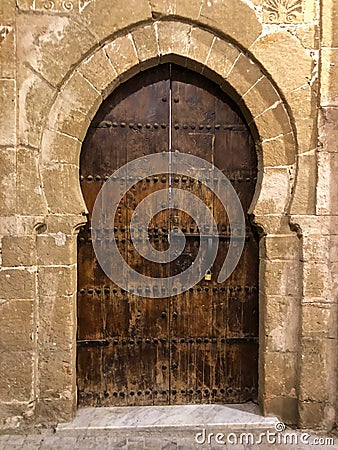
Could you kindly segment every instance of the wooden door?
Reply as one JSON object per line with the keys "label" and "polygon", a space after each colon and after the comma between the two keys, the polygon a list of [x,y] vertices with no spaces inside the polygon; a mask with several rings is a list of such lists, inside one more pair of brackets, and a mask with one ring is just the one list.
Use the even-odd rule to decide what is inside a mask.
{"label": "wooden door", "polygon": [[[258,242],[247,213],[256,186],[257,162],[253,140],[238,109],[218,87],[200,75],[171,65],[163,65],[142,73],[120,87],[104,102],[93,121],[83,145],[81,156],[81,186],[89,213],[87,225],[81,229],[78,239],[78,301],[77,374],[80,405],[145,405],[199,403],[231,403],[255,400],[257,396],[258,320]],[[134,208],[153,191],[172,187],[187,190],[198,196],[211,209],[217,223],[219,235],[219,250],[210,274],[183,294],[159,299],[148,299],[145,288],[131,294],[122,290],[106,277],[96,260],[91,241],[91,213],[95,199],[104,182],[116,169],[142,155],[175,150],[196,155],[214,164],[230,179],[242,203],[246,219],[246,241],[240,262],[230,278],[218,285],[216,279],[227,253],[230,234],[227,216],[219,200],[203,184],[176,174],[161,174],[137,181],[120,203],[114,224],[115,239],[121,253],[130,266],[143,274],[164,278],[180,273],[192,263],[198,251],[200,240],[211,233],[209,229],[200,230],[189,216],[174,206],[169,210],[162,211],[153,218],[148,230],[150,242],[158,251],[169,248],[168,233],[177,227],[186,235],[186,246],[180,257],[168,264],[151,263],[138,255],[130,241],[129,224]]]}

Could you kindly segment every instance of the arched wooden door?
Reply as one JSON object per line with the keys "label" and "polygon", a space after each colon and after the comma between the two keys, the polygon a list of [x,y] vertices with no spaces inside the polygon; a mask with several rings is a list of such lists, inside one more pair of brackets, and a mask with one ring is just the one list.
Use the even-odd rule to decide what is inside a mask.
{"label": "arched wooden door", "polygon": [[[81,154],[81,186],[89,212],[89,223],[80,231],[78,239],[78,296],[77,375],[79,405],[145,405],[201,403],[238,403],[256,399],[258,378],[258,247],[257,238],[247,213],[256,186],[257,164],[254,142],[238,108],[215,84],[195,73],[167,64],[141,73],[121,86],[104,102],[90,126]],[[148,230],[150,241],[160,251],[168,248],[168,231],[179,227],[186,236],[186,246],[181,256],[170,264],[153,264],[138,255],[130,241],[129,224],[132,212],[140,201],[155,190],[173,187],[189,190],[200,197],[212,210],[217,223],[220,237],[218,254],[210,274],[195,286],[182,294],[160,299],[147,299],[144,285],[134,295],[120,289],[105,276],[95,257],[91,240],[91,213],[95,199],[104,182],[116,169],[140,156],[164,150],[191,153],[215,164],[230,180],[241,200],[246,217],[246,242],[240,262],[230,278],[220,285],[216,280],[229,246],[229,227],[226,214],[215,197],[201,184],[183,176],[161,174],[137,182],[120,204],[114,225],[115,239],[128,264],[145,275],[164,277],[181,272],[193,262],[200,240],[199,233],[209,234],[211,230],[199,230],[189,216],[175,208],[156,214]]]}

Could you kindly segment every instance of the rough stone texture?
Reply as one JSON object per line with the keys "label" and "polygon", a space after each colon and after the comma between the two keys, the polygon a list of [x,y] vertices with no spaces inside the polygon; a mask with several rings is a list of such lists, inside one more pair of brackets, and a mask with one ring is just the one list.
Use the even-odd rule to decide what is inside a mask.
{"label": "rough stone texture", "polygon": [[39,265],[60,265],[75,264],[76,260],[76,238],[65,234],[60,231],[60,232],[47,235],[37,235],[37,261]]}
{"label": "rough stone texture", "polygon": [[5,216],[16,212],[16,151],[11,148],[0,148],[0,165],[3,172],[1,177],[0,186],[0,210],[1,214]]}
{"label": "rough stone texture", "polygon": [[214,71],[223,78],[226,78],[230,70],[239,56],[240,54],[239,50],[234,46],[218,38],[214,39],[214,40],[208,55],[205,65],[210,69]]}
{"label": "rough stone texture", "polygon": [[90,31],[90,30],[68,17],[63,15],[19,14],[17,17],[18,39],[18,56],[20,63],[31,68],[53,86],[58,86],[71,69],[90,49],[96,45],[97,41]]}
{"label": "rough stone texture", "polygon": [[193,27],[191,31],[190,40],[190,44],[188,53],[189,63],[189,67],[194,70],[200,72],[202,67],[204,66],[214,39],[214,36],[210,33],[202,29]]}
{"label": "rough stone texture", "polygon": [[33,234],[33,236],[4,236],[2,240],[2,263],[4,267],[31,266],[36,264],[36,238]]}
{"label": "rough stone texture", "polygon": [[34,300],[18,300],[10,299],[12,300],[0,304],[0,339],[2,350],[6,348],[6,351],[26,351],[31,350],[33,346],[34,328]]}
{"label": "rough stone texture", "polygon": [[189,47],[190,40],[191,26],[187,24],[177,24],[177,22],[169,22],[158,22],[156,25],[156,31],[158,38],[158,45],[160,58],[161,62],[166,60],[165,56],[169,55],[174,54],[181,56],[184,58],[187,56]]}
{"label": "rough stone texture", "polygon": [[287,166],[295,163],[295,141],[293,133],[288,133],[288,134],[275,137],[276,138],[269,139],[262,142],[262,145],[264,149],[263,154],[263,162],[264,166],[272,166],[283,165]]}
{"label": "rough stone texture", "polygon": [[140,62],[147,61],[152,61],[155,65],[159,60],[159,51],[155,27],[152,25],[148,25],[137,29],[132,32],[132,36],[138,58]]}
{"label": "rough stone texture", "polygon": [[46,129],[43,136],[41,145],[42,151],[42,163],[47,166],[49,165],[52,166],[56,163],[69,164],[79,166],[79,159],[81,148],[81,142],[77,139],[73,137],[57,132]]}
{"label": "rough stone texture", "polygon": [[37,150],[29,148],[19,148],[17,154],[17,206],[20,213],[24,215],[45,214],[47,211],[47,207],[41,181],[39,163]]}
{"label": "rough stone texture", "polygon": [[258,59],[273,78],[276,83],[281,90],[286,93],[308,84],[309,78],[312,73],[313,60],[306,52],[304,48],[300,45],[296,38],[284,31],[276,32],[265,35],[256,41],[249,49],[254,55]]}
{"label": "rough stone texture", "polygon": [[[258,66],[244,54],[240,54],[227,77],[227,83],[234,89],[238,92],[239,96],[244,96],[264,75]],[[267,89],[272,89],[269,85]],[[257,91],[254,88],[253,91]],[[251,110],[249,106],[250,112]]]}
{"label": "rough stone texture", "polygon": [[81,22],[85,23],[88,30],[95,35],[100,42],[105,40],[116,32],[127,28],[130,26],[140,22],[152,19],[150,6],[147,0],[128,1],[122,0],[118,0],[114,1],[114,9],[112,14],[112,8],[107,6],[106,0],[98,0],[92,2],[86,7],[81,16]]}
{"label": "rough stone texture", "polygon": [[290,122],[284,105],[280,103],[274,103],[271,108],[266,110],[260,115],[254,118],[254,122],[258,130],[261,140],[274,138],[278,136],[289,134],[292,130]]}
{"label": "rough stone texture", "polygon": [[[58,164],[43,171],[42,176],[46,194],[48,205],[50,212],[60,214],[70,213],[77,214],[81,214],[86,211],[86,209],[81,190],[79,185],[73,186],[72,179],[79,176],[79,167],[68,164]],[[62,176],[56,176],[62,172]]]}
{"label": "rough stone texture", "polygon": [[271,84],[267,78],[259,75],[263,74],[257,73],[258,78],[253,88],[242,93],[242,98],[238,104],[244,105],[250,112],[253,118],[255,118],[259,116],[267,110],[273,105],[280,103],[280,98],[275,88]]}
{"label": "rough stone texture", "polygon": [[15,73],[16,69],[15,64],[15,60],[13,56],[15,49],[15,36],[13,26],[5,26],[1,21],[0,30],[0,78],[15,78]]}
{"label": "rough stone texture", "polygon": [[254,213],[259,215],[262,214],[279,214],[287,210],[291,195],[290,182],[290,173],[288,167],[267,167],[264,171],[262,186],[262,191],[255,207]]}
{"label": "rough stone texture", "polygon": [[245,48],[248,48],[257,39],[261,32],[261,26],[254,12],[245,2],[232,0],[226,2],[214,0],[203,0],[199,17],[199,21],[204,24],[216,29],[223,34],[238,42]]}
{"label": "rough stone texture", "polygon": [[93,86],[105,97],[111,92],[113,88],[116,83],[117,74],[108,57],[104,50],[101,50],[92,55],[86,60],[82,66],[81,70],[81,74],[92,83]]}
{"label": "rough stone texture", "polygon": [[16,84],[15,80],[7,79],[0,79],[0,96],[1,100],[0,109],[0,126],[1,144],[4,145],[11,146],[15,145],[16,141],[16,128],[15,105],[15,98]]}
{"label": "rough stone texture", "polygon": [[322,106],[338,106],[338,75],[337,71],[338,59],[338,49],[332,48],[322,48],[323,56],[323,74],[321,80],[322,84],[321,89],[321,102]]}
{"label": "rough stone texture", "polygon": [[316,198],[315,181],[317,177],[316,156],[316,151],[297,156],[299,170],[296,176],[296,189],[292,200],[291,213],[306,214],[312,214],[315,212]]}
{"label": "rough stone texture", "polygon": [[[127,72],[131,69],[135,68],[134,73],[139,71],[138,64],[139,62],[135,47],[131,36],[130,34],[126,36],[120,37],[115,40],[104,48],[118,76]],[[133,73],[130,73],[130,77]]]}
{"label": "rough stone texture", "polygon": [[[33,352],[23,351],[16,351],[2,350],[0,353],[1,358],[0,373],[0,402],[12,402],[14,398],[18,402],[28,401],[32,399],[33,363],[34,365]],[[15,370],[12,369],[14,365]]]}
{"label": "rough stone texture", "polygon": [[0,299],[7,300],[12,298],[19,299],[34,299],[36,296],[36,292],[35,288],[36,280],[35,282],[36,277],[33,269],[19,268],[4,269],[0,270]]}
{"label": "rough stone texture", "polygon": [[46,116],[46,112],[50,109],[53,98],[56,94],[55,89],[26,67],[22,67],[19,72],[18,79],[18,103],[21,113],[19,117],[19,126],[18,139],[20,144],[38,148],[40,143],[41,135],[42,130]]}
{"label": "rough stone texture", "polygon": [[266,23],[260,1],[246,2],[239,0],[149,0],[115,1],[108,8],[105,0],[72,3],[73,10],[58,1],[49,11],[42,2],[3,0],[0,4],[0,165],[1,174],[0,215],[1,266],[0,271],[0,426],[13,427],[29,419],[33,423],[68,420],[73,416],[76,405],[76,235],[78,227],[86,221],[86,209],[79,183],[79,160],[81,145],[91,121],[103,99],[119,84],[136,73],[160,62],[168,61],[187,66],[216,81],[239,105],[249,124],[256,142],[259,159],[258,184],[250,210],[263,235],[260,246],[260,404],[266,414],[279,415],[282,420],[304,426],[332,428],[337,408],[337,385],[338,197],[337,193],[338,143],[338,5],[337,0],[323,0],[321,24],[314,1],[304,0],[303,13],[298,15],[296,24]]}

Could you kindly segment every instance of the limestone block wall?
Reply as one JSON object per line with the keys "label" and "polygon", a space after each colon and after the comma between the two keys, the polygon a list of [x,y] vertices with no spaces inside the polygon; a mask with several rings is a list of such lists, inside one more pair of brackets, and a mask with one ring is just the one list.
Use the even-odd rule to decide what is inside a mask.
{"label": "limestone block wall", "polygon": [[338,127],[338,0],[299,0],[288,10],[281,1],[259,0],[115,0],[2,0],[0,4],[0,169],[1,173],[0,212],[1,263],[0,274],[0,429],[70,420],[76,412],[76,231],[87,219],[79,182],[79,160],[81,145],[93,116],[104,99],[121,83],[140,71],[163,62],[171,61],[199,72],[215,81],[240,105],[255,138],[259,162],[259,180],[251,211],[263,235],[260,244],[260,322],[259,401],[263,413],[277,415],[286,422],[306,427],[333,428],[337,412],[337,216],[338,210],[337,175]]}

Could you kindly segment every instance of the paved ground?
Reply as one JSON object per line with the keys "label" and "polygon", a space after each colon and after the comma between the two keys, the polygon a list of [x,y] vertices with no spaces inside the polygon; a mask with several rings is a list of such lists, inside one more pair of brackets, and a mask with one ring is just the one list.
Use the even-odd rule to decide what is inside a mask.
{"label": "paved ground", "polygon": [[[290,450],[290,449],[303,450],[315,449],[338,450],[338,440],[335,436],[335,445],[325,444],[327,445],[313,445],[301,443],[272,444],[262,443],[239,445],[225,444],[196,444],[194,435],[179,438],[171,437],[165,434],[147,437],[133,436],[117,438],[114,434],[102,431],[100,435],[89,434],[83,431],[73,436],[62,436],[48,431],[41,434],[17,435],[6,435],[0,436],[0,450],[7,450],[21,449],[28,450],[60,450],[68,449],[77,450],[97,449],[100,450],[113,450],[117,449],[128,450],[169,450],[173,449],[177,450],[202,449],[251,450],[269,449]],[[314,441],[315,435],[311,433],[310,443]],[[301,432],[296,432],[300,442]],[[319,436],[323,439],[327,439],[329,437]],[[286,430],[286,432],[293,432],[293,430]]]}
{"label": "paved ground", "polygon": [[60,424],[54,429],[49,429],[30,434],[22,434],[0,435],[0,450],[22,449],[27,450],[61,450],[65,449],[80,450],[94,449],[103,450],[167,450],[212,449],[245,450],[275,449],[286,450],[306,450],[311,449],[338,450],[338,435],[327,436],[309,431],[288,429],[275,417],[269,418],[261,416],[256,405],[194,405],[163,407],[88,408],[80,409],[74,421],[68,424]]}

